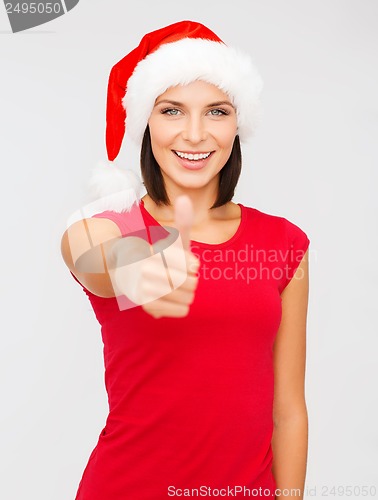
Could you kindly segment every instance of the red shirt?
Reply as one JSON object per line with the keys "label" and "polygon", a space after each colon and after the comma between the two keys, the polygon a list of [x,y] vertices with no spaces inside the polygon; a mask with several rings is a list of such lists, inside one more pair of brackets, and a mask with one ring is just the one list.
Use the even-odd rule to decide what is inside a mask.
{"label": "red shirt", "polygon": [[[109,414],[84,471],[75,500],[159,500],[179,496],[194,488],[210,497],[210,489],[219,489],[218,496],[274,496],[275,482],[271,470],[273,458],[271,444],[274,377],[272,348],[281,318],[281,293],[293,276],[309,244],[309,239],[299,227],[282,217],[267,214],[239,203],[242,216],[237,232],[225,243],[209,244],[191,241],[191,251],[200,258],[199,280],[194,300],[185,318],[154,318],[144,311],[141,306],[120,308],[116,298],[101,298],[82,287],[89,299],[100,325],[104,347],[105,381],[109,404]],[[109,218],[117,223],[124,236],[145,222],[149,241],[154,242],[150,226],[154,226],[156,239],[167,233],[140,203],[140,212],[137,206],[129,213],[104,212],[94,216]],[[252,489],[268,489],[265,495],[252,495]],[[246,493],[236,487],[251,489],[251,494]]]}

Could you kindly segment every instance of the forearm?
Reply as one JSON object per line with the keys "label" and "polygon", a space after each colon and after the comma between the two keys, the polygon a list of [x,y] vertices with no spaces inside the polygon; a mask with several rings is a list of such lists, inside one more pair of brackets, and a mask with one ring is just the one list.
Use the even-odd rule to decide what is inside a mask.
{"label": "forearm", "polygon": [[303,410],[295,416],[276,420],[272,437],[273,465],[272,470],[278,490],[286,489],[291,493],[289,496],[277,495],[275,500],[290,500],[294,499],[299,500],[303,499],[307,463],[308,441],[308,420],[307,411]]}

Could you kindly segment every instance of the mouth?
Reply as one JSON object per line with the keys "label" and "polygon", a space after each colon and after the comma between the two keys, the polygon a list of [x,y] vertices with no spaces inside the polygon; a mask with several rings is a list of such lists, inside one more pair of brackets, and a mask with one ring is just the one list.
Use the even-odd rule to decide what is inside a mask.
{"label": "mouth", "polygon": [[208,163],[209,159],[215,151],[203,152],[193,152],[187,153],[175,150],[172,150],[181,166],[187,169],[192,170],[197,170],[202,168]]}

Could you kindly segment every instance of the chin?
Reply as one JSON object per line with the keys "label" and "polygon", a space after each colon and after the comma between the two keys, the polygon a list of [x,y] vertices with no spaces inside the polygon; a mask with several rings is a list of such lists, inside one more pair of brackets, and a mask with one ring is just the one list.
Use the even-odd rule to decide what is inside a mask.
{"label": "chin", "polygon": [[172,179],[172,178],[168,180],[168,183],[166,180],[166,184],[176,186],[181,189],[200,189],[205,187],[207,183],[203,179],[201,180],[198,179],[196,180],[186,182],[181,179]]}

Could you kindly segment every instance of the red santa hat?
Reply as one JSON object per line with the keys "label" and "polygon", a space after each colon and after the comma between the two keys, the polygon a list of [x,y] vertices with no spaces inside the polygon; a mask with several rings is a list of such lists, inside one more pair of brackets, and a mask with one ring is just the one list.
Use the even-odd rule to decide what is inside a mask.
{"label": "red santa hat", "polygon": [[239,49],[228,46],[213,32],[201,23],[190,21],[181,21],[144,35],[139,45],[111,68],[108,85],[106,117],[106,145],[109,162],[99,163],[93,172],[90,185],[93,197],[105,199],[103,208],[120,212],[131,209],[132,204],[140,200],[143,185],[139,177],[131,170],[123,169],[113,163],[120,150],[125,132],[137,143],[141,143],[156,98],[169,88],[178,85],[185,85],[196,80],[201,80],[215,85],[227,94],[236,108],[238,133],[239,139],[243,142],[253,136],[262,113],[259,97],[263,86],[263,81],[250,56]]}

